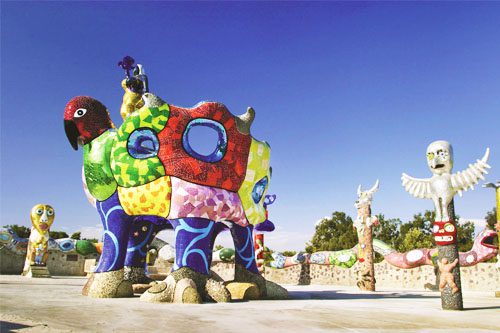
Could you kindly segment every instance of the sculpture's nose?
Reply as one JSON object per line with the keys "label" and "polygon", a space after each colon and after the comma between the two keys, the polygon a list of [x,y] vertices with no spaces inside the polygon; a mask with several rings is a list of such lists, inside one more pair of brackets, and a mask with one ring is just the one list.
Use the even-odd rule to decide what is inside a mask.
{"label": "sculpture's nose", "polygon": [[41,222],[45,223],[48,222],[48,218],[47,213],[48,212],[44,211],[40,219],[40,223]]}
{"label": "sculpture's nose", "polygon": [[432,158],[429,162],[430,167],[434,169],[436,167],[437,163],[435,156],[434,158]]}

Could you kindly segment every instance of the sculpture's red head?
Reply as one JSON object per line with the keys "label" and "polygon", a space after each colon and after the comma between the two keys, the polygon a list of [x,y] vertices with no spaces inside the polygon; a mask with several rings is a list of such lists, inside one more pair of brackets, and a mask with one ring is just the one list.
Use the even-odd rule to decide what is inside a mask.
{"label": "sculpture's red head", "polygon": [[78,148],[78,142],[82,145],[87,144],[109,129],[114,127],[109,115],[107,108],[100,102],[92,97],[84,96],[77,96],[69,101],[65,108],[64,117],[65,129],[67,137],[70,143],[76,151]]}

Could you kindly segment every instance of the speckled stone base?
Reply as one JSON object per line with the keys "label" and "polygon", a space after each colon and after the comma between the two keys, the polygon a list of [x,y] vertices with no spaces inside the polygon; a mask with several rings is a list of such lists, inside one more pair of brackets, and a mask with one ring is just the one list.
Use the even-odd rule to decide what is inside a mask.
{"label": "speckled stone base", "polygon": [[289,298],[288,291],[283,287],[271,281],[266,280],[266,288],[267,294],[266,299],[279,300],[285,300]]}
{"label": "speckled stone base", "polygon": [[158,284],[155,282],[153,282],[149,284],[133,284],[132,286],[134,294],[142,294],[150,288],[155,284]]}
{"label": "speckled stone base", "polygon": [[110,298],[129,297],[133,296],[133,292],[132,285],[129,281],[123,281],[124,274],[123,269],[120,270],[93,274],[93,280],[88,291],[88,296],[96,298]]}
{"label": "speckled stone base", "polygon": [[242,266],[236,263],[235,268],[234,282],[247,282],[256,284],[259,290],[259,298],[266,298],[267,294],[266,287],[266,281],[263,276],[255,274],[247,270]]}
{"label": "speckled stone base", "polygon": [[148,284],[154,281],[153,279],[149,278],[146,274],[145,269],[141,267],[137,267],[125,266],[124,269],[124,280],[129,281],[133,284]]}
{"label": "speckled stone base", "polygon": [[161,302],[184,303],[220,302],[229,302],[231,298],[230,294],[221,281],[217,281],[209,277],[196,272],[186,267],[183,267],[171,273],[164,281],[152,286],[141,297],[142,301],[157,303]]}
{"label": "speckled stone base", "polygon": [[263,276],[255,274],[250,272],[240,265],[236,263],[235,268],[235,277],[234,282],[247,282],[255,284],[259,290],[259,297],[256,299],[288,299],[288,293],[286,289],[273,282],[266,280]]}
{"label": "speckled stone base", "polygon": [[47,266],[45,266],[31,265],[28,269],[27,271],[23,272],[24,277],[35,278],[51,278],[51,276]]}

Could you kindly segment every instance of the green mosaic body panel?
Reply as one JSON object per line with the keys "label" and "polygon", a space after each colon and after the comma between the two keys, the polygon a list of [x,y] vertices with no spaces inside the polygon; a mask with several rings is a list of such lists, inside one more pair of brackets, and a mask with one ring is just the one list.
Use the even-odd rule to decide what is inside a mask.
{"label": "green mosaic body panel", "polygon": [[351,250],[340,250],[342,251],[337,251],[330,253],[330,264],[344,268],[349,268],[353,266],[356,262],[357,260],[357,255]]}
{"label": "green mosaic body panel", "polygon": [[266,219],[266,214],[263,203],[269,184],[267,186],[262,196],[261,200],[257,203],[254,202],[252,196],[252,191],[256,183],[264,177],[267,176],[269,181],[271,180],[270,167],[270,146],[265,142],[258,141],[252,138],[247,165],[245,178],[238,192],[241,201],[244,208],[246,217],[250,224],[255,225],[264,222]]}
{"label": "green mosaic body panel", "polygon": [[100,201],[106,200],[108,198],[116,191],[117,185],[110,166],[110,156],[116,135],[116,131],[110,130],[105,132],[97,138],[83,147],[84,153],[84,175],[90,194],[95,198]]}
{"label": "green mosaic body panel", "polygon": [[142,128],[149,128],[158,133],[164,128],[168,120],[170,112],[168,104],[165,104],[159,107],[144,107],[131,114],[118,129],[116,142],[111,152],[113,157],[111,163],[111,167],[115,179],[119,186],[124,187],[131,187],[145,184],[165,175],[165,171],[163,165],[157,156],[144,159],[137,159],[131,156],[127,149],[127,144],[130,134],[137,129]]}

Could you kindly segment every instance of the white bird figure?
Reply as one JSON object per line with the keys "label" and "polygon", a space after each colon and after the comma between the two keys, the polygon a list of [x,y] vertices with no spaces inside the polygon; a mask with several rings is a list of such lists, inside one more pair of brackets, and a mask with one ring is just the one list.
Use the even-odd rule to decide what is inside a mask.
{"label": "white bird figure", "polygon": [[489,156],[489,148],[487,148],[485,153],[481,160],[478,160],[463,171],[451,174],[453,166],[453,149],[449,142],[440,140],[431,143],[427,149],[427,162],[430,170],[433,174],[432,178],[422,179],[414,178],[404,173],[402,175],[402,184],[407,192],[418,198],[423,198],[432,199],[435,205],[436,221],[449,221],[448,206],[456,193],[462,196],[462,191],[473,190],[479,179],[484,180],[484,176],[490,167],[487,163]]}

